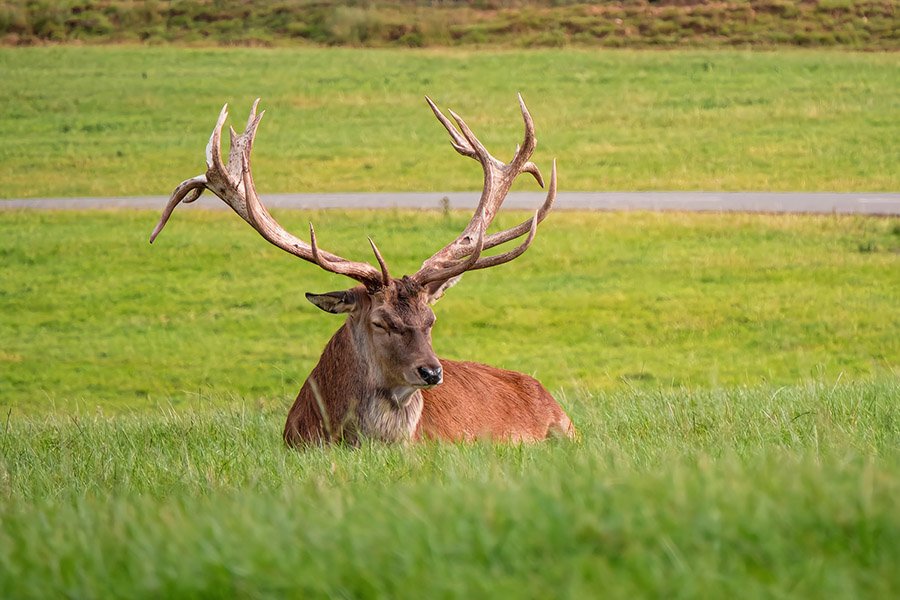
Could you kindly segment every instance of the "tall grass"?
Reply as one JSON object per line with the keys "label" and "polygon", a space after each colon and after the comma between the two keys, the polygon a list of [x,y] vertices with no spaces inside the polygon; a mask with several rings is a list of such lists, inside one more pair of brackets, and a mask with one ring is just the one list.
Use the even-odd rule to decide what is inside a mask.
{"label": "tall grass", "polygon": [[897,570],[900,517],[895,504],[900,489],[898,383],[894,378],[865,384],[825,382],[782,388],[765,386],[701,392],[682,390],[569,395],[564,400],[580,429],[580,439],[530,446],[429,444],[404,447],[369,444],[357,450],[335,447],[294,452],[280,446],[281,412],[246,406],[189,412],[164,410],[140,416],[111,418],[92,413],[11,419],[4,428],[0,457],[0,596],[14,598],[145,596],[354,597],[586,597],[682,596],[892,598],[900,589]]}

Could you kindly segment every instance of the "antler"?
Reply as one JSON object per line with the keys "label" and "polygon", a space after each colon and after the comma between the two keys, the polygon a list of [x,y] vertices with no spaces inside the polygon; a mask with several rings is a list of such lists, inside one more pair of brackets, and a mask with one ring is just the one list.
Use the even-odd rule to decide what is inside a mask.
{"label": "antler", "polygon": [[221,149],[221,130],[228,115],[227,104],[223,107],[206,149],[207,173],[184,181],[175,188],[150,238],[151,244],[163,229],[175,207],[182,202],[187,203],[195,201],[205,189],[210,190],[227,204],[265,239],[274,245],[325,270],[350,277],[374,289],[388,284],[389,276],[385,264],[374,242],[370,242],[380,266],[380,270],[367,263],[350,261],[321,249],[317,245],[315,233],[310,223],[310,244],[286,231],[270,214],[259,198],[252,177],[250,165],[250,155],[258,126],[265,111],[257,114],[258,98],[253,104],[244,133],[239,135],[230,127],[230,151],[227,164],[222,164]]}
{"label": "antler", "polygon": [[[484,173],[483,191],[477,208],[468,225],[456,239],[425,261],[420,269],[412,278],[422,285],[438,282],[446,282],[469,270],[488,268],[508,262],[521,255],[529,246],[534,238],[537,226],[548,214],[556,197],[557,181],[556,164],[554,160],[546,199],[533,217],[512,228],[485,236],[487,230],[500,208],[513,182],[520,173],[530,173],[540,186],[544,186],[543,178],[537,166],[529,160],[536,146],[533,120],[520,94],[518,98],[525,125],[525,137],[509,164],[500,161],[491,155],[462,119],[452,111],[448,111],[456,123],[457,128],[441,112],[430,98],[425,98],[435,115],[450,135],[453,148],[460,154],[477,160],[482,166]],[[486,257],[480,256],[481,252],[518,238],[526,233],[528,237],[519,246],[502,254]]]}

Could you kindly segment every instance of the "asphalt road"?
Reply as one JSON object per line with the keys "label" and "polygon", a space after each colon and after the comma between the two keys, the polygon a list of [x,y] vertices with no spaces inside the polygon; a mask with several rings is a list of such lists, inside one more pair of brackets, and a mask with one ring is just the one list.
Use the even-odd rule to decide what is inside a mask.
{"label": "asphalt road", "polygon": [[[900,193],[839,193],[675,192],[558,192],[555,210],[623,210],[792,213],[900,215]],[[422,193],[399,193],[276,194],[264,195],[262,200],[269,208],[294,208],[303,209],[348,208],[374,209],[383,208],[440,209],[446,204],[452,209],[474,209],[480,192]],[[161,196],[135,197],[19,199],[0,200],[0,209],[33,209],[76,210],[121,208],[162,209],[168,198]],[[535,210],[545,196],[540,192],[511,192],[504,204],[506,208]],[[226,205],[208,192],[199,200],[178,209],[227,209]]]}

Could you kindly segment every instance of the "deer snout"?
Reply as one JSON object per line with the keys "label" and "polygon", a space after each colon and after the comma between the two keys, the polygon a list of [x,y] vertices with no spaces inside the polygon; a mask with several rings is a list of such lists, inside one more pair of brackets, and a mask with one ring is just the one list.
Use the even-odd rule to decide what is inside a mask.
{"label": "deer snout", "polygon": [[442,381],[442,367],[438,365],[436,366],[422,366],[418,367],[417,371],[423,382],[428,385],[439,385]]}

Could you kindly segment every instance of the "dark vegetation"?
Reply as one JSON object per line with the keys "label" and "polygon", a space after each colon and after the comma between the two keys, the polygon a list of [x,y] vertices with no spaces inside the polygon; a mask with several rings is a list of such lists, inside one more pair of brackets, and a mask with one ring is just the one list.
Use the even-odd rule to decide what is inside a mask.
{"label": "dark vegetation", "polygon": [[385,2],[350,1],[215,0],[0,0],[0,42],[9,45],[73,42],[103,43],[127,42],[238,45],[278,45],[301,44],[382,47],[386,46],[435,47],[482,45],[538,47],[577,46],[589,47],[770,46],[841,47],[876,50],[896,50],[900,45],[895,0],[759,0],[718,2],[709,0],[630,0],[583,3],[561,0],[480,0],[472,3],[455,0],[392,0]]}

